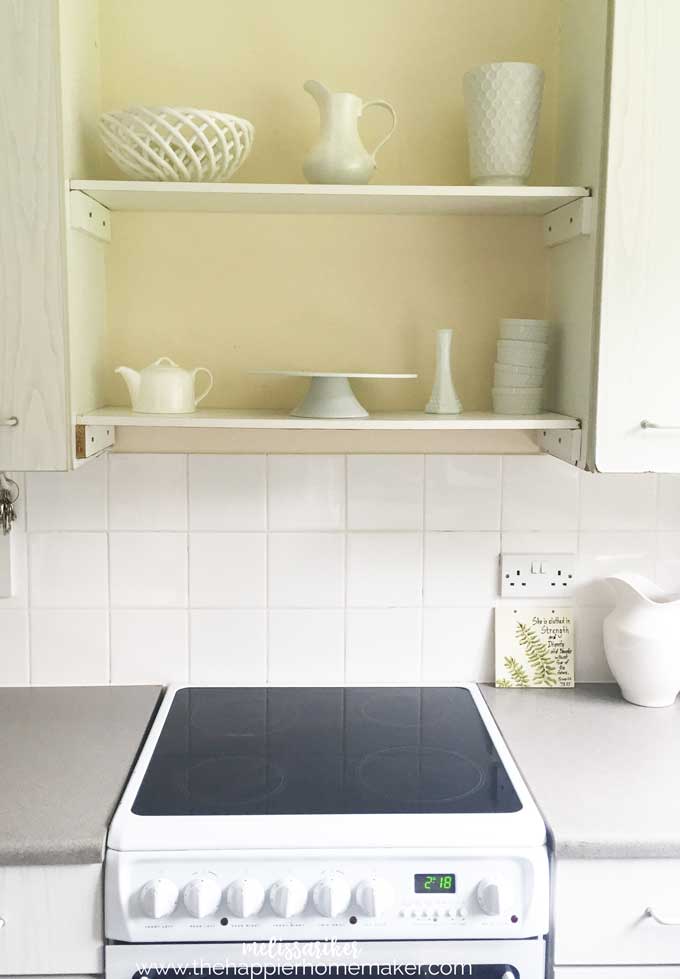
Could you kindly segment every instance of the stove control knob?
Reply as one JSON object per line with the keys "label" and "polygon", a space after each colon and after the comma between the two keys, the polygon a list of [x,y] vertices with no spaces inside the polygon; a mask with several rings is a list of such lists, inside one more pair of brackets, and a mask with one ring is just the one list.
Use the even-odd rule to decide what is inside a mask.
{"label": "stove control knob", "polygon": [[143,887],[140,894],[141,905],[144,913],[147,917],[157,919],[165,917],[173,913],[177,905],[179,897],[179,890],[173,881],[165,878],[159,878],[148,881]]}
{"label": "stove control knob", "polygon": [[227,889],[226,898],[228,907],[232,914],[240,918],[246,918],[257,914],[263,907],[265,896],[262,884],[256,878],[242,878],[232,882]]}
{"label": "stove control knob", "polygon": [[184,887],[182,895],[184,905],[189,914],[196,918],[203,918],[216,912],[220,904],[222,895],[221,889],[215,879],[208,877],[198,877],[193,879]]}
{"label": "stove control knob", "polygon": [[501,897],[499,885],[484,878],[478,883],[476,893],[478,903],[483,913],[489,916],[498,916],[501,912]]}
{"label": "stove control knob", "polygon": [[291,918],[303,911],[307,903],[308,895],[306,885],[297,879],[290,877],[275,882],[270,889],[269,894],[270,903],[276,915],[282,918]]}
{"label": "stove control knob", "polygon": [[334,872],[326,875],[315,884],[312,894],[313,902],[319,913],[326,917],[333,918],[347,910],[351,899],[351,891],[342,873]]}
{"label": "stove control knob", "polygon": [[381,878],[373,877],[362,881],[357,886],[355,893],[357,904],[369,917],[379,917],[385,914],[391,907],[393,903],[393,894],[392,889],[388,882]]}

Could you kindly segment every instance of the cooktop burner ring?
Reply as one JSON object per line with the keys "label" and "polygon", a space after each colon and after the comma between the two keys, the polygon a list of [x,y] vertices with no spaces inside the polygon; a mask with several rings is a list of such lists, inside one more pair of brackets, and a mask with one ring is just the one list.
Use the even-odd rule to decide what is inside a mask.
{"label": "cooktop burner ring", "polygon": [[[381,749],[365,756],[357,767],[357,778],[371,794],[392,799],[397,793],[404,804],[421,805],[442,805],[464,799],[476,793],[486,782],[484,770],[473,760],[454,751],[435,747],[406,745]],[[442,786],[460,784],[460,780],[468,776],[468,782],[461,791],[420,797],[415,791],[407,795],[408,787],[405,783],[403,761],[408,755],[413,756],[412,784],[415,789],[422,776],[421,764],[425,764],[428,784],[432,784],[435,773],[441,781]],[[366,771],[370,766],[376,763],[383,766],[383,771]],[[385,776],[394,778],[394,785],[385,785]],[[379,787],[381,774],[383,778],[383,788]],[[396,763],[392,766],[388,763],[392,760]]]}
{"label": "cooktop burner ring", "polygon": [[[187,770],[187,779],[192,797],[196,798],[212,799],[214,795],[214,785],[227,778],[230,788],[230,796],[233,803],[238,806],[264,802],[277,796],[285,788],[287,778],[285,770],[270,760],[253,755],[245,754],[225,754],[195,763]],[[256,783],[260,778],[263,784],[260,790]],[[242,789],[242,794],[234,794]],[[201,786],[205,786],[203,792]]]}

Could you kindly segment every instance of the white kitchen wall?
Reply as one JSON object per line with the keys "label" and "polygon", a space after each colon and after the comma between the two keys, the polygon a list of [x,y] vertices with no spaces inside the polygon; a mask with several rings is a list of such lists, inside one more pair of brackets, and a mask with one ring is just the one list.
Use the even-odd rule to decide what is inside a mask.
{"label": "white kitchen wall", "polygon": [[510,552],[579,552],[576,609],[577,679],[609,679],[601,648],[601,623],[611,601],[607,586],[597,579],[624,568],[657,578],[663,587],[680,589],[680,477],[589,475],[547,457],[407,455],[303,456],[117,455],[102,458],[68,474],[38,473],[25,476],[14,539],[17,595],[0,601],[0,684],[46,684],[176,682],[247,684],[431,683],[491,679],[493,662],[493,615],[501,547]]}

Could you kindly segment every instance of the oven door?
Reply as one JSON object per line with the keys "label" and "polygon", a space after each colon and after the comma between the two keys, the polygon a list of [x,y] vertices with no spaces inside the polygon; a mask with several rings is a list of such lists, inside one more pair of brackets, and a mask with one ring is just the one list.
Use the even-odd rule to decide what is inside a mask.
{"label": "oven door", "polygon": [[452,979],[459,976],[469,976],[473,979],[545,979],[546,948],[543,938],[506,941],[485,940],[478,941],[303,942],[119,945],[109,945],[106,950],[106,979],[256,979],[404,979]]}

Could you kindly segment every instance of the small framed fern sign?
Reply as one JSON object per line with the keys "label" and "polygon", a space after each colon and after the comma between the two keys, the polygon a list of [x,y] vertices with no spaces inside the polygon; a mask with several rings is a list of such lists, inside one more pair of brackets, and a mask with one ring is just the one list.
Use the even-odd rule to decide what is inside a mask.
{"label": "small framed fern sign", "polygon": [[505,605],[496,606],[495,625],[496,687],[574,687],[574,634],[572,609]]}

